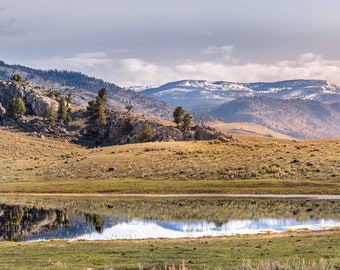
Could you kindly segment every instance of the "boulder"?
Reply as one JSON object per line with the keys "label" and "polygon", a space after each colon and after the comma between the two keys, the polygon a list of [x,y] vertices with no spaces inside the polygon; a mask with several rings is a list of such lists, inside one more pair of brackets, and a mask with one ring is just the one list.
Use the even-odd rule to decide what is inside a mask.
{"label": "boulder", "polygon": [[26,106],[30,107],[32,111],[35,115],[42,116],[43,116],[46,110],[53,105],[54,105],[57,110],[58,106],[58,103],[55,101],[47,97],[39,95],[33,92],[32,92],[28,94],[25,99],[26,103]]}
{"label": "boulder", "polygon": [[171,140],[179,141],[183,141],[184,138],[183,135],[182,131],[174,127],[161,126],[163,127],[159,127],[156,131],[156,134],[157,140],[162,141],[173,141]]}
{"label": "boulder", "polygon": [[195,132],[195,139],[198,140],[219,140],[223,142],[233,141],[233,137],[230,135],[225,134],[214,129],[214,128],[202,126],[197,125],[191,129]]}

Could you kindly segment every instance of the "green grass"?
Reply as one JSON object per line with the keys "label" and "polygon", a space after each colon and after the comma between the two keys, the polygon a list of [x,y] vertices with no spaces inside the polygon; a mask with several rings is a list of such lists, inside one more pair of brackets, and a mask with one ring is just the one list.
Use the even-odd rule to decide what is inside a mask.
{"label": "green grass", "polygon": [[340,159],[340,140],[295,141],[243,136],[237,136],[235,142],[221,143],[213,141],[152,143],[116,146],[92,149],[84,148],[57,140],[33,138],[23,133],[14,132],[1,128],[0,133],[0,146],[2,150],[0,154],[0,192],[21,192],[30,193],[34,192],[59,193],[94,193],[98,192],[119,193],[259,193],[340,194],[340,170],[338,166]]}
{"label": "green grass", "polygon": [[340,267],[340,230],[331,232],[321,232],[289,233],[278,235],[240,236],[225,238],[179,239],[173,240],[169,239],[124,241],[82,241],[74,242],[58,241],[31,243],[13,243],[4,242],[0,243],[0,253],[2,257],[1,263],[2,269],[85,269],[89,268],[100,269],[138,269],[138,265],[145,269],[162,267],[166,264],[178,266],[184,258],[186,265],[192,269],[238,269],[247,260],[257,264],[264,261],[273,262],[301,259],[307,262],[318,261],[322,258],[333,261],[336,266]]}

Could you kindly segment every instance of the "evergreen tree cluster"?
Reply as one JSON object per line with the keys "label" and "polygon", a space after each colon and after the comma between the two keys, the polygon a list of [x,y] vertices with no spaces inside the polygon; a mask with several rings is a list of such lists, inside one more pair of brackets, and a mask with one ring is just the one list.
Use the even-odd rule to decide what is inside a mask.
{"label": "evergreen tree cluster", "polygon": [[191,128],[192,120],[193,118],[191,114],[185,112],[183,108],[181,106],[177,106],[174,111],[173,113],[174,123],[176,123],[179,127],[182,123],[182,127],[184,130],[188,130]]}
{"label": "evergreen tree cluster", "polygon": [[91,119],[95,121],[100,125],[104,125],[107,123],[105,111],[105,104],[107,101],[107,89],[105,88],[101,88],[103,89],[100,89],[96,98],[96,100],[92,100],[88,102],[88,105],[87,110],[90,115]]}

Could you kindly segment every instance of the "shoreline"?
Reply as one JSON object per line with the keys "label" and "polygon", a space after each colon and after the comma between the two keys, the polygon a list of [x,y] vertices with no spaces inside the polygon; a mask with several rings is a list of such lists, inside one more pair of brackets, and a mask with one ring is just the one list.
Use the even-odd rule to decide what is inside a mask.
{"label": "shoreline", "polygon": [[218,194],[214,193],[212,194],[208,193],[194,194],[189,193],[181,194],[162,194],[130,193],[132,194],[126,193],[122,194],[116,193],[0,193],[2,197],[3,196],[33,196],[42,197],[46,196],[57,197],[135,197],[166,198],[170,198],[201,197],[209,197],[216,198],[220,197],[229,198],[264,198],[262,199],[271,198],[293,199],[296,198],[306,199],[325,200],[340,200],[340,195],[311,194]]}

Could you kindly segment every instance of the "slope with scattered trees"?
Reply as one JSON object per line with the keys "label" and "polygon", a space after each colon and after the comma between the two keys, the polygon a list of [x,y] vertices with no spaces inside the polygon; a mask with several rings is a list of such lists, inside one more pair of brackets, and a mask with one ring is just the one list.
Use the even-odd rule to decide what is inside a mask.
{"label": "slope with scattered trees", "polygon": [[187,113],[180,121],[176,128],[173,123],[132,112],[133,106],[126,106],[125,110],[114,110],[106,106],[108,100],[106,88],[101,88],[94,99],[89,101],[87,107],[80,107],[72,104],[72,96],[69,92],[66,95],[59,91],[48,89],[41,87],[34,87],[24,80],[14,75],[11,81],[4,81],[0,82],[0,124],[8,126],[14,126],[30,132],[36,136],[42,137],[51,136],[55,138],[61,138],[91,147],[154,141],[163,141],[204,140],[217,139],[223,141],[228,141],[233,140],[231,136],[203,126],[197,126],[191,127],[192,116]]}

